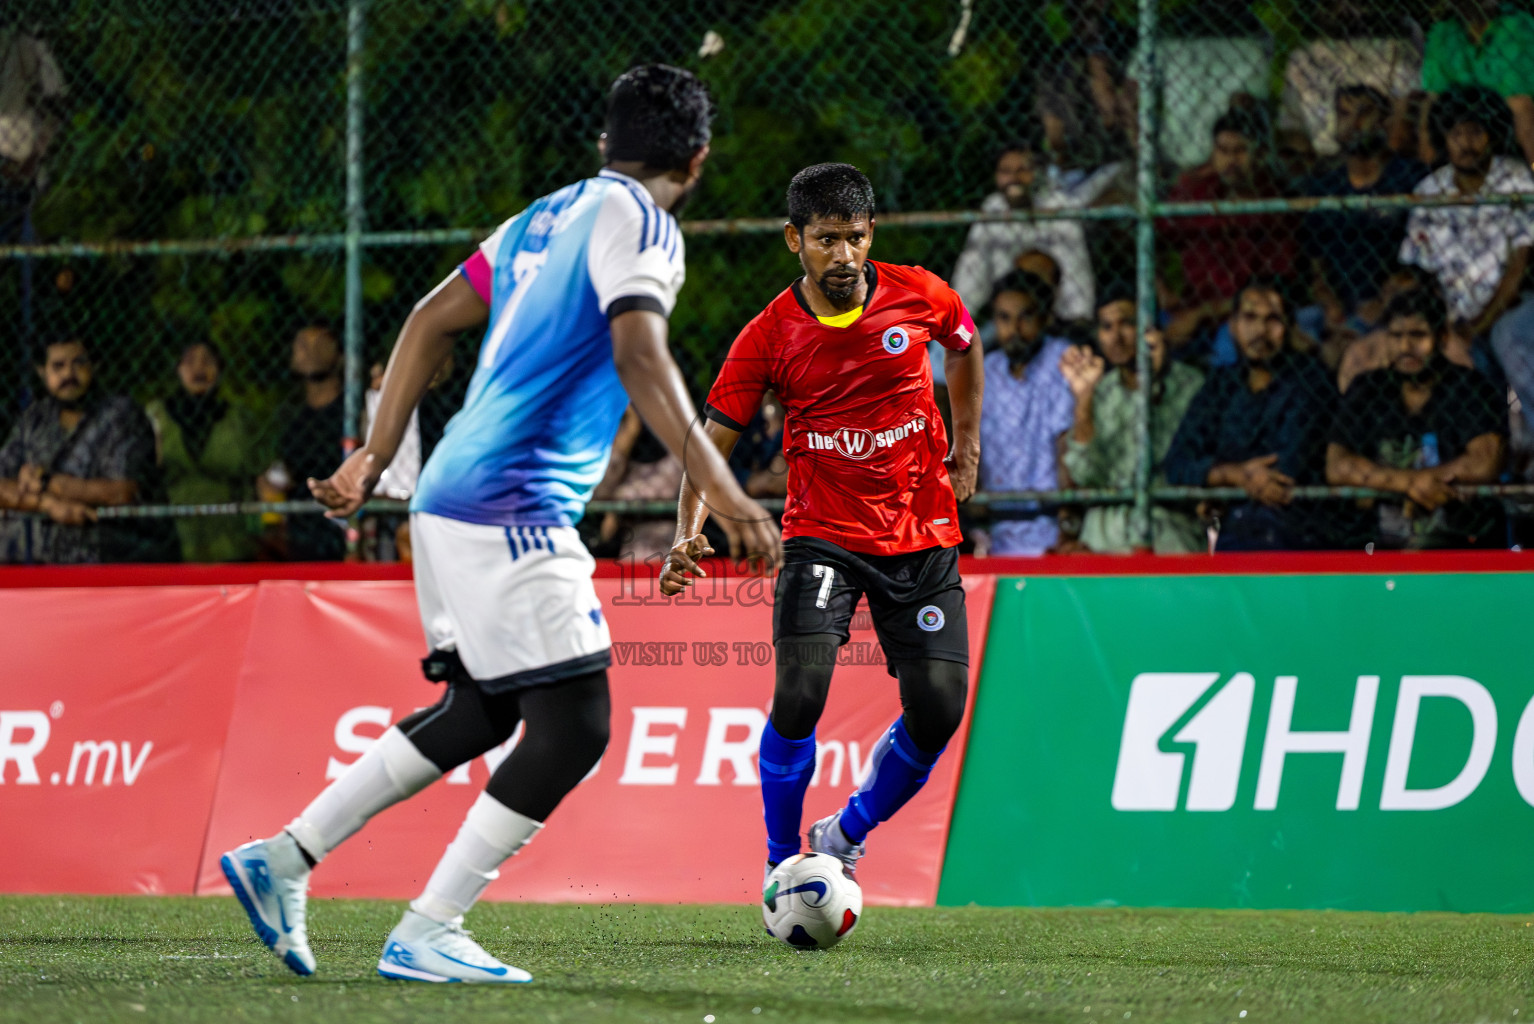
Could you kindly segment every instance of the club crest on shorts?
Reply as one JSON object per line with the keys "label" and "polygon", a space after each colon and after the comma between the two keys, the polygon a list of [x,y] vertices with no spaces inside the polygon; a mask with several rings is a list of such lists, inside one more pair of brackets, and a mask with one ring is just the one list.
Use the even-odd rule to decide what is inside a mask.
{"label": "club crest on shorts", "polygon": [[945,620],[942,610],[935,606],[929,605],[922,608],[917,614],[917,624],[920,629],[927,632],[935,632],[943,628]]}
{"label": "club crest on shorts", "polygon": [[896,326],[885,331],[882,337],[882,346],[887,353],[897,355],[905,351],[909,346],[910,341],[908,333],[904,327]]}

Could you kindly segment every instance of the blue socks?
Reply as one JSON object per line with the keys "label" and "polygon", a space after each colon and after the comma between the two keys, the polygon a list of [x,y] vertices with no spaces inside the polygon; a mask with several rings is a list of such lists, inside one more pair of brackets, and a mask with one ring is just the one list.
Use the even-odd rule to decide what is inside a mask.
{"label": "blue socks", "polygon": [[928,753],[919,749],[910,738],[902,715],[884,735],[875,747],[871,771],[861,787],[854,793],[841,813],[839,825],[846,838],[855,844],[863,842],[868,832],[881,822],[888,820],[922,788],[942,752]]}
{"label": "blue socks", "polygon": [[759,770],[768,840],[768,861],[779,862],[801,852],[800,828],[805,794],[815,770],[816,742],[814,733],[804,739],[792,740],[782,737],[769,719],[761,734],[759,752]]}

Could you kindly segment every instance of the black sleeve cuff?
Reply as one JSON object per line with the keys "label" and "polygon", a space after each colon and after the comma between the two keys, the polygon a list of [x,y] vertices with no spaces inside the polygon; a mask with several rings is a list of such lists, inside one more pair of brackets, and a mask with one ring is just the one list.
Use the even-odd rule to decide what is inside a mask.
{"label": "black sleeve cuff", "polygon": [[745,425],[737,422],[710,404],[705,403],[704,413],[705,417],[738,432],[743,432],[747,429]]}
{"label": "black sleeve cuff", "polygon": [[636,310],[640,310],[654,312],[663,316],[667,316],[666,309],[659,299],[646,295],[632,295],[617,298],[607,307],[606,314],[609,321],[624,313]]}

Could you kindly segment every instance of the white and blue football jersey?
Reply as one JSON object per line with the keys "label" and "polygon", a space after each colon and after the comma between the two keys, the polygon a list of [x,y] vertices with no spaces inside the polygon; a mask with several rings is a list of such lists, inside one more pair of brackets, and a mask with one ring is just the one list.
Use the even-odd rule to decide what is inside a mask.
{"label": "white and blue football jersey", "polygon": [[499,227],[459,269],[490,305],[490,318],[464,404],[424,466],[410,509],[466,522],[502,526],[569,526],[578,521],[608,462],[617,426],[628,401],[615,368],[609,320],[628,309],[650,309],[669,317],[684,279],[684,245],[676,220],[634,179],[605,169],[596,177],[577,182],[538,200]]}

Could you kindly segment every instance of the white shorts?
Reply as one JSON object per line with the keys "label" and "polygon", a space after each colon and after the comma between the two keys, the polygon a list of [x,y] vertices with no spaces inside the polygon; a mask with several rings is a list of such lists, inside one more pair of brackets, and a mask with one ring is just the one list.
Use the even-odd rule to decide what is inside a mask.
{"label": "white shorts", "polygon": [[509,527],[475,524],[416,511],[410,518],[416,592],[425,635],[432,650],[456,650],[468,674],[488,693],[540,685],[609,667],[611,637],[591,580],[594,562],[573,527]]}

